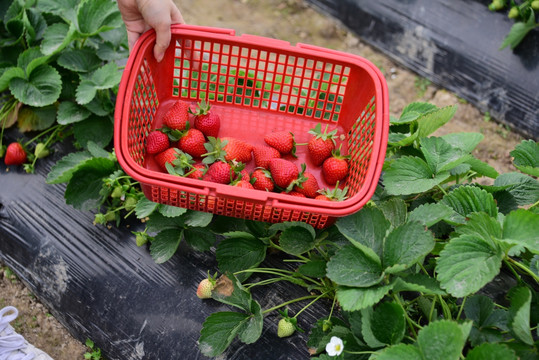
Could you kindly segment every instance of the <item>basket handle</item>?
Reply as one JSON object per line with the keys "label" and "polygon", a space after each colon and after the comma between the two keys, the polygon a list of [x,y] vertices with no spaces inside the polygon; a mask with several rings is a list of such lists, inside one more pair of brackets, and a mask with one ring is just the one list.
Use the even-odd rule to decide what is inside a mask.
{"label": "basket handle", "polygon": [[234,29],[224,28],[218,28],[206,26],[191,25],[185,24],[175,24],[171,25],[171,30],[190,30],[211,33],[229,35],[233,36],[235,35],[235,31]]}
{"label": "basket handle", "polygon": [[247,41],[248,42],[258,45],[263,45],[277,47],[285,47],[290,46],[290,42],[283,40],[270,38],[256,35],[246,34],[241,34],[240,38]]}

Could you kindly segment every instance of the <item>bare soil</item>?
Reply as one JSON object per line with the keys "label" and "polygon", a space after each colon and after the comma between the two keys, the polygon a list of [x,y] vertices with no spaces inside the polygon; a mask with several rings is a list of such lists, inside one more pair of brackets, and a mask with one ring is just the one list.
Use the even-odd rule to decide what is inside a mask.
{"label": "bare soil", "polygon": [[[244,33],[285,40],[293,44],[300,42],[360,55],[369,60],[381,69],[387,81],[390,101],[390,114],[398,116],[406,104],[415,101],[427,101],[439,106],[458,105],[458,109],[454,118],[436,133],[437,135],[456,132],[480,132],[486,137],[474,152],[477,157],[487,162],[500,172],[514,171],[509,153],[522,138],[501,125],[489,119],[488,114],[483,114],[474,107],[451,93],[433,84],[400,66],[348,31],[337,21],[312,8],[303,0],[216,0],[176,0],[187,22],[191,24],[235,29],[237,35]],[[73,360],[84,359],[84,355],[89,349],[79,341],[73,338],[65,328],[48,313],[48,311],[7,268],[2,267],[0,273],[0,308],[11,304],[19,309],[19,318],[12,324],[18,332],[24,335],[29,342],[44,350],[57,360]]]}

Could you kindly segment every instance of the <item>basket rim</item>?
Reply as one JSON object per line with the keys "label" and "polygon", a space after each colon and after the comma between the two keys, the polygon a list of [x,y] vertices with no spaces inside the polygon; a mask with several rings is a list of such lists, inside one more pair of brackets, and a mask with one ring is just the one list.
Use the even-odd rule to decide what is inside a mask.
{"label": "basket rim", "polygon": [[[255,44],[260,47],[260,39],[269,39],[265,47],[281,50],[285,47],[289,51],[304,55],[319,56],[323,54],[326,59],[357,65],[370,74],[376,90],[376,98],[375,117],[380,120],[375,122],[375,136],[372,151],[372,158],[363,182],[369,186],[364,186],[354,195],[346,200],[331,202],[312,199],[295,197],[285,194],[257,190],[232,188],[231,186],[200,180],[180,177],[147,169],[138,164],[125,151],[127,147],[127,137],[119,136],[127,131],[127,122],[122,120],[128,118],[129,104],[125,95],[132,93],[135,77],[130,76],[141,66],[143,51],[155,43],[155,30],[149,30],[140,37],[133,48],[125,66],[118,92],[114,117],[114,145],[117,158],[121,167],[127,174],[143,184],[171,188],[206,196],[223,196],[256,203],[264,203],[268,206],[311,213],[340,217],[354,213],[366,204],[375,192],[377,182],[382,170],[387,144],[389,125],[389,105],[387,85],[381,72],[373,63],[361,56],[301,43],[293,45],[284,41],[250,35],[235,36],[234,29],[218,28],[182,24],[171,26],[172,35],[199,36],[220,40],[233,40],[245,44]],[[238,192],[246,195],[237,195]]]}

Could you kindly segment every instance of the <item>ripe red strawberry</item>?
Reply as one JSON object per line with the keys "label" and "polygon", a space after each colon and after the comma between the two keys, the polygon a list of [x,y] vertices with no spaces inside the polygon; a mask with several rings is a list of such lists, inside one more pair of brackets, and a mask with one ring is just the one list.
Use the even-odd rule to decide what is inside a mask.
{"label": "ripe red strawberry", "polygon": [[211,278],[207,278],[202,280],[199,284],[197,288],[196,294],[198,298],[202,299],[206,299],[211,298],[211,294],[216,285],[216,281]]}
{"label": "ripe red strawberry", "polygon": [[229,184],[232,178],[233,170],[231,165],[225,162],[221,161],[216,161],[209,166],[208,169],[204,175],[203,180],[214,182],[222,184]]}
{"label": "ripe red strawberry", "polygon": [[315,166],[320,166],[324,161],[326,159],[331,156],[332,153],[335,148],[335,141],[334,137],[336,137],[337,129],[327,133],[327,124],[325,129],[322,133],[320,122],[315,127],[308,132],[314,136],[308,141],[308,149],[310,157],[312,161]]}
{"label": "ripe red strawberry", "polygon": [[272,177],[276,185],[283,189],[287,189],[299,176],[299,170],[295,164],[291,161],[279,158],[276,158],[269,161],[269,169]]}
{"label": "ripe red strawberry", "polygon": [[202,163],[196,163],[198,164],[194,164],[192,168],[186,173],[186,177],[194,179],[202,179],[206,171],[206,165]]}
{"label": "ripe red strawberry", "polygon": [[172,107],[168,110],[163,119],[163,124],[167,126],[168,128],[176,130],[184,130],[187,125],[189,117],[189,103],[185,101],[181,100],[177,100]]}
{"label": "ripe red strawberry", "polygon": [[247,180],[244,180],[242,179],[238,181],[235,181],[232,185],[237,187],[249,189],[254,189],[253,185]]}
{"label": "ripe red strawberry", "polygon": [[289,192],[286,194],[297,197],[306,198],[307,196],[302,193],[301,193],[297,191],[293,190]]}
{"label": "ripe red strawberry", "polygon": [[252,183],[254,188],[259,190],[270,191],[274,191],[274,184],[269,171],[261,168],[256,168],[251,175]]}
{"label": "ripe red strawberry", "polygon": [[6,150],[4,158],[5,165],[21,165],[27,161],[27,154],[22,145],[18,142],[14,142],[9,144]]}
{"label": "ripe red strawberry", "polygon": [[210,104],[203,100],[198,105],[197,111],[191,113],[195,115],[194,122],[194,127],[199,130],[206,136],[217,137],[220,129],[220,116],[214,112],[209,110],[211,108]]}
{"label": "ripe red strawberry", "polygon": [[252,150],[255,164],[256,167],[261,167],[267,169],[269,165],[269,161],[274,158],[281,158],[280,152],[276,149],[270,146],[262,145],[257,145],[259,146],[254,146]]}
{"label": "ripe red strawberry", "polygon": [[[241,178],[241,180],[250,181],[250,175],[248,171],[244,168],[240,170],[236,177],[236,179]],[[243,168],[243,165],[242,166]]]}
{"label": "ripe red strawberry", "polygon": [[289,131],[279,131],[271,133],[264,135],[264,140],[266,144],[278,150],[282,156],[290,153],[295,156],[295,145],[296,145],[293,134]]}
{"label": "ripe red strawberry", "polygon": [[318,182],[316,178],[312,173],[308,172],[303,173],[304,180],[296,185],[293,190],[305,195],[305,196],[310,198],[314,198],[318,195],[318,191],[320,190]]}
{"label": "ripe red strawberry", "polygon": [[206,151],[204,144],[206,140],[203,133],[199,130],[192,128],[190,128],[183,134],[179,141],[179,146],[182,151],[189,154],[194,157],[198,158],[202,156]]}
{"label": "ripe red strawberry", "polygon": [[165,172],[167,172],[166,165],[167,163],[172,164],[175,159],[176,161],[178,154],[177,149],[175,148],[168,148],[166,150],[155,155],[155,159],[160,168]]}
{"label": "ripe red strawberry", "polygon": [[283,318],[279,320],[278,324],[277,335],[281,338],[290,336],[295,333],[296,328],[293,322],[288,318]]}
{"label": "ripe red strawberry", "polygon": [[338,149],[333,152],[332,156],[325,160],[322,165],[322,172],[324,177],[326,181],[329,185],[333,185],[345,178],[348,174],[349,171],[348,156],[344,156],[340,154],[340,150]]}
{"label": "ripe red strawberry", "polygon": [[161,152],[169,148],[170,143],[168,135],[163,132],[159,130],[155,130],[150,132],[146,138],[146,151],[150,154],[156,154]]}
{"label": "ripe red strawberry", "polygon": [[224,157],[226,161],[235,161],[240,162],[246,164],[250,162],[252,158],[252,145],[242,140],[236,138],[228,137],[221,138],[222,142],[226,142],[223,148],[225,152]]}

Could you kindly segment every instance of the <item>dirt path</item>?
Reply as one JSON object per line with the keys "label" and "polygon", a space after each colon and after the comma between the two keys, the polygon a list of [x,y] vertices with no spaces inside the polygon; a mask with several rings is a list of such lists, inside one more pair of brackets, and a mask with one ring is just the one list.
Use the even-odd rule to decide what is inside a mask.
{"label": "dirt path", "polygon": [[[474,107],[450,93],[434,85],[399,66],[382,54],[374,50],[359,39],[345,30],[338,22],[321,14],[301,0],[220,0],[217,7],[215,0],[177,0],[186,21],[191,24],[230,28],[235,29],[237,34],[245,33],[286,40],[293,44],[300,42],[357,54],[367,58],[381,69],[388,83],[391,114],[398,115],[405,105],[414,101],[427,101],[439,106],[458,105],[458,110],[452,121],[439,130],[438,134],[456,132],[482,132],[485,138],[476,151],[476,156],[487,162],[501,172],[513,171],[509,153],[522,139],[502,126],[490,121],[488,115],[482,114]],[[20,312],[19,319],[12,325],[33,344],[45,350],[56,360],[82,360],[87,349],[80,341],[73,338],[48,312],[23,285],[4,268],[0,268],[0,308],[7,305],[16,306]]]}

